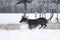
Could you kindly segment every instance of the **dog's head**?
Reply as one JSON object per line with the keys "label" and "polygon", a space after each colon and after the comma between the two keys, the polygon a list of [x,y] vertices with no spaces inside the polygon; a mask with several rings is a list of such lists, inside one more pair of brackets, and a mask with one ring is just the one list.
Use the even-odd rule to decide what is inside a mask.
{"label": "dog's head", "polygon": [[28,20],[27,17],[22,16],[22,18],[20,22],[18,23],[25,22]]}

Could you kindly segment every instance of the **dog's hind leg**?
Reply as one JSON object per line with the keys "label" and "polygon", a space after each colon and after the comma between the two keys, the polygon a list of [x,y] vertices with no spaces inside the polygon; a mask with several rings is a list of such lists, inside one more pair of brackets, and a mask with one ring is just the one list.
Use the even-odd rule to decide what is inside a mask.
{"label": "dog's hind leg", "polygon": [[40,30],[43,26],[42,24],[41,27],[39,27]]}
{"label": "dog's hind leg", "polygon": [[43,29],[48,25],[45,24],[43,28]]}

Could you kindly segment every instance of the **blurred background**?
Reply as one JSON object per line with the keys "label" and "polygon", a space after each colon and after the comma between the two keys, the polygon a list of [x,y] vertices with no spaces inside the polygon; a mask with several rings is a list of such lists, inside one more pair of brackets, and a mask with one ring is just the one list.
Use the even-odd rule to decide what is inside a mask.
{"label": "blurred background", "polygon": [[[26,3],[26,5],[27,11],[25,12],[30,13],[36,13],[34,12],[43,13],[41,12],[46,13],[51,13],[53,9],[54,13],[58,13],[56,12],[60,13],[60,0],[28,0]],[[0,13],[24,13],[24,3],[20,0],[0,0]],[[22,2],[19,4],[15,4],[18,2]]]}

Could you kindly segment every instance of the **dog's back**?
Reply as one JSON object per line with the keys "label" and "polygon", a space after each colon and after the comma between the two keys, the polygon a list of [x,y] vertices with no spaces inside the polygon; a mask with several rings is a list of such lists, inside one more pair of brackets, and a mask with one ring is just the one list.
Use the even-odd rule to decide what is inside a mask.
{"label": "dog's back", "polygon": [[40,24],[44,24],[48,23],[47,19],[43,18],[39,18],[38,20],[37,18],[37,23]]}

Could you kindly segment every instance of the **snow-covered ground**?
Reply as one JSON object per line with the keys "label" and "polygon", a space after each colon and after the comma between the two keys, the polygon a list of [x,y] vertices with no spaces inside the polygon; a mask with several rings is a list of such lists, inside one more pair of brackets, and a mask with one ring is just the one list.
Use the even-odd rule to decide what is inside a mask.
{"label": "snow-covered ground", "polygon": [[[0,13],[0,29],[17,29],[21,26],[19,22],[21,19],[23,15],[23,13],[17,13],[19,14],[15,13],[16,14],[12,13],[10,14],[6,13],[4,14]],[[53,23],[48,23],[47,26],[48,29],[60,29],[60,24],[59,26],[60,23],[56,23],[56,19],[54,18],[58,17],[56,15],[56,13],[55,13],[51,21]],[[33,12],[32,14],[30,13],[25,15],[30,19],[35,19],[39,18],[39,14],[37,14],[37,18],[35,18],[35,14]],[[49,19],[50,18],[50,14],[46,13],[46,19]],[[58,15],[59,17],[58,16],[59,20],[60,22],[60,14]],[[24,25],[26,25],[25,23]],[[44,16],[45,16],[45,15],[44,14]],[[54,22],[55,22],[55,23],[54,24]]]}
{"label": "snow-covered ground", "polygon": [[[11,24],[19,24],[20,25],[20,29],[19,30],[2,30],[2,29],[0,29],[0,40],[60,40],[60,30],[53,30],[53,29],[40,29],[40,30],[38,28],[30,30],[28,29],[28,25],[26,23],[21,24],[21,25],[19,24],[19,21],[21,20],[21,17],[23,14],[0,14],[0,25],[3,25],[4,24],[4,26],[3,27],[7,26],[6,27],[11,27],[12,26],[14,27],[14,25],[11,25]],[[35,14],[32,15],[32,14],[26,14],[30,16],[28,18],[35,18],[35,16],[34,16]],[[47,16],[47,20],[49,18],[49,16]],[[6,25],[6,24],[9,24],[9,25]],[[57,16],[55,15],[55,17]],[[49,25],[51,25],[50,23]],[[38,18],[38,17],[37,17]],[[54,20],[53,20],[54,21]],[[57,25],[58,25],[58,24]],[[15,26],[16,26],[16,25]]]}
{"label": "snow-covered ground", "polygon": [[[60,40],[60,30],[47,29],[40,29],[40,30],[36,28],[36,29],[29,30],[28,27],[29,26],[25,23],[22,23],[20,26],[21,29],[17,30],[4,30],[0,29],[0,40]],[[9,26],[8,25],[8,27],[9,27]]]}
{"label": "snow-covered ground", "polygon": [[13,31],[0,30],[0,40],[60,40],[60,30],[53,30],[45,29],[42,29],[38,30],[23,30],[25,31],[19,30],[11,30]]}
{"label": "snow-covered ground", "polygon": [[[20,25],[20,29],[18,30],[4,30],[0,29],[0,40],[60,40],[60,30],[47,29],[38,29],[38,28],[30,30],[28,29],[28,25],[24,22]],[[6,26],[6,25],[5,24],[5,26]],[[9,26],[8,25],[8,27],[9,27]]]}

